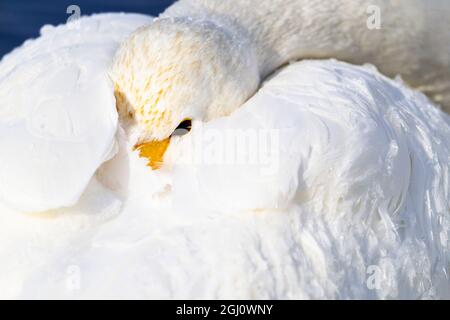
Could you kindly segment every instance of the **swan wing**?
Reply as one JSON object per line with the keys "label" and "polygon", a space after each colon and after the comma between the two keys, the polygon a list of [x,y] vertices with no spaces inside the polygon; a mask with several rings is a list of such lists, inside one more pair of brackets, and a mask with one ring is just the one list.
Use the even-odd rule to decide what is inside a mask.
{"label": "swan wing", "polygon": [[48,26],[43,27],[39,38],[25,42],[22,46],[4,57],[0,64],[0,200],[16,209],[26,211],[42,211],[72,205],[77,201],[99,165],[114,154],[114,138],[118,123],[112,84],[108,77],[108,67],[117,46],[132,30],[152,20],[148,16],[128,14],[102,14],[83,18],[58,27]]}

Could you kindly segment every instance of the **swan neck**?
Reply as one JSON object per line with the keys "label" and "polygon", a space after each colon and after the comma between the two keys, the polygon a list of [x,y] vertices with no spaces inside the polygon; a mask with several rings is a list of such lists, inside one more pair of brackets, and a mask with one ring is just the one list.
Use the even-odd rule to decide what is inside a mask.
{"label": "swan neck", "polygon": [[[327,59],[332,58],[355,64],[369,63],[375,65],[381,73],[392,78],[400,74],[406,83],[424,92],[432,99],[450,112],[450,52],[447,47],[450,40],[450,7],[442,0],[431,1],[427,0],[396,1],[384,0],[270,0],[179,0],[166,10],[165,15],[195,17],[199,19],[210,20],[231,30],[237,40],[247,36],[255,53],[261,80],[265,78],[281,66],[291,61],[306,59]],[[370,27],[371,19],[376,19],[376,11],[379,15],[379,29]]]}

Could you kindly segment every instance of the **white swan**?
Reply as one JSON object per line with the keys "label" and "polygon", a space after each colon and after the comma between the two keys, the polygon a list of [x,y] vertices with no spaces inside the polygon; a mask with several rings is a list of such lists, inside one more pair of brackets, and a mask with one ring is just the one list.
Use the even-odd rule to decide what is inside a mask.
{"label": "white swan", "polygon": [[[237,46],[213,46],[233,37],[217,30],[217,23],[200,23],[185,18],[161,20],[139,31],[127,41],[117,55],[112,72],[123,124],[132,135],[131,144],[166,139],[184,118],[194,119],[191,134],[172,138],[162,171],[150,172],[134,154],[126,151],[130,161],[116,158],[102,169],[99,179],[114,176],[115,162],[129,167],[129,193],[119,218],[98,228],[98,223],[111,218],[118,210],[115,200],[112,209],[107,206],[112,196],[94,182],[74,210],[82,213],[57,216],[42,227],[42,221],[28,218],[8,218],[11,214],[0,215],[5,231],[0,236],[9,246],[3,248],[0,283],[9,296],[36,297],[76,297],[267,298],[395,298],[429,298],[448,297],[449,229],[449,193],[450,125],[448,117],[432,105],[424,96],[382,76],[370,67],[362,68],[333,61],[303,62],[287,67],[269,81],[253,98],[229,117],[219,117],[234,110],[259,83],[260,71],[247,50],[249,42],[232,42]],[[197,162],[189,160],[189,152],[196,154],[195,141],[212,154],[224,145],[207,133],[222,134],[235,128],[277,133],[262,157],[276,162],[246,163]],[[192,61],[193,55],[180,55],[171,45],[183,42],[182,48],[203,44],[202,58],[230,58],[229,65]],[[160,114],[160,131],[149,128],[145,118],[153,119],[151,102],[166,107]],[[67,270],[80,272],[84,284],[73,290],[67,290]],[[116,20],[110,16],[107,20],[85,19],[80,26],[98,25],[95,34]],[[129,61],[135,69],[126,66],[126,51],[146,53],[153,50],[158,56],[137,54]],[[207,90],[192,94],[191,89],[181,85],[184,79]],[[136,41],[140,37],[146,38],[154,32],[169,41]],[[373,270],[381,270],[381,286],[370,282]],[[87,162],[94,166],[111,155],[103,153],[103,157],[88,158]],[[2,179],[2,190],[8,191],[4,181],[20,186],[25,180]],[[155,86],[146,84],[148,74],[163,79]],[[23,232],[24,225],[38,245],[28,248],[29,236]],[[147,102],[142,109],[145,113],[139,117],[134,102]],[[23,166],[28,154],[10,158]],[[144,66],[155,57],[160,57],[153,69]],[[229,105],[215,98],[229,93]],[[226,81],[218,82],[208,76],[211,71]],[[69,182],[62,174],[57,182],[60,187]],[[111,147],[113,140],[105,137],[98,140]],[[243,71],[236,79],[234,63]],[[83,167],[73,166],[84,175],[90,176]],[[48,196],[46,207],[55,205],[53,198]],[[176,4],[168,13],[184,10]],[[187,27],[187,38],[183,38],[181,27]],[[64,146],[67,151],[73,142],[65,140]],[[6,58],[0,68],[9,67]],[[23,143],[23,137],[16,140],[16,145]],[[140,90],[148,87],[152,95]],[[125,110],[133,112],[131,120]],[[196,119],[211,120],[204,124]],[[5,120],[0,128],[8,128]],[[52,188],[43,195],[52,195]]]}

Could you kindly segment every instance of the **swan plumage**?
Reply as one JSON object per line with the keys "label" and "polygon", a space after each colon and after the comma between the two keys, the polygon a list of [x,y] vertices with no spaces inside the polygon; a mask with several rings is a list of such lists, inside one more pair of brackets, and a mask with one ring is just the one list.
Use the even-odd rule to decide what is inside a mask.
{"label": "swan plumage", "polygon": [[16,209],[27,211],[42,211],[72,205],[76,203],[98,167],[116,153],[114,138],[117,128],[117,113],[115,109],[115,100],[111,93],[113,86],[107,73],[112,55],[120,43],[126,37],[137,27],[150,21],[149,17],[137,15],[113,15],[96,16],[78,21],[76,25],[72,24],[56,27],[47,26],[43,28],[38,39],[29,41],[3,58],[0,64],[0,147],[2,154],[0,161],[0,199]]}
{"label": "swan plumage", "polygon": [[[116,134],[97,139],[105,145],[100,157],[87,161],[94,167],[109,159],[94,175],[80,166],[74,166],[85,177],[93,178],[76,188],[82,198],[71,208],[54,210],[39,217],[23,215],[0,206],[1,245],[0,296],[34,298],[100,298],[432,298],[449,297],[449,200],[450,120],[426,96],[382,75],[372,66],[356,66],[333,60],[297,62],[287,66],[267,80],[252,98],[245,102],[252,85],[263,75],[246,72],[256,67],[243,56],[235,65],[244,65],[242,76],[251,78],[249,87],[229,100],[244,105],[226,110],[224,118],[197,105],[198,116],[189,135],[172,137],[161,170],[151,171],[131,148],[142,137],[165,138],[181,119],[166,122],[159,137],[138,127],[128,131],[128,123],[122,119],[124,129],[114,130],[115,120],[103,133]],[[87,32],[92,35],[114,34],[108,26],[119,23],[118,40],[99,44],[104,50],[97,71],[109,93],[105,93],[103,115],[114,115],[108,107],[115,94],[120,102],[118,88],[123,69],[112,63],[111,82],[107,81],[107,60],[111,61],[119,42],[138,25],[150,22],[149,16],[101,15],[80,20],[81,26],[95,26]],[[223,136],[238,129],[266,133],[261,161],[223,163],[219,151],[224,151]],[[27,44],[2,60],[0,69],[14,76],[14,61],[26,52]],[[168,29],[187,24],[189,37],[198,20],[161,18]],[[119,65],[136,35],[148,34],[149,27],[141,27],[119,50],[114,59]],[[215,33],[218,26],[215,22],[204,27],[213,29],[212,40],[219,49],[223,38]],[[373,270],[381,272],[380,287],[370,283]],[[238,149],[243,159],[251,159],[251,149]],[[98,47],[85,45],[83,54],[95,53]],[[235,87],[235,72],[223,83]],[[70,182],[62,174],[56,184],[61,187]],[[45,180],[51,169],[34,173]],[[53,202],[52,188],[47,209],[61,204]],[[209,57],[217,48],[208,46],[204,53]],[[72,47],[69,51],[77,60],[79,52]],[[63,34],[71,30],[63,26],[56,28]],[[74,205],[73,197],[61,206]],[[213,98],[224,93],[212,90]],[[26,138],[15,142],[26,146]],[[68,150],[74,142],[65,140]],[[61,158],[69,159],[72,155],[64,153]],[[199,27],[200,39],[206,34]],[[196,106],[184,105],[191,112]],[[18,187],[27,180],[16,180]],[[207,94],[203,103],[212,100]],[[6,121],[0,127],[6,131]],[[122,103],[134,102],[127,98]],[[0,167],[0,176],[6,172]]]}

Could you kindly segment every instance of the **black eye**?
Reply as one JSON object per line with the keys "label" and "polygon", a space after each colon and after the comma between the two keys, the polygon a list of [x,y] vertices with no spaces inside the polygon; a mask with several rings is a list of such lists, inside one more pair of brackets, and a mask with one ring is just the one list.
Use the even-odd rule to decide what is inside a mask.
{"label": "black eye", "polygon": [[185,119],[187,120],[182,121],[172,134],[172,136],[182,136],[190,132],[192,125],[192,121],[189,119]]}

